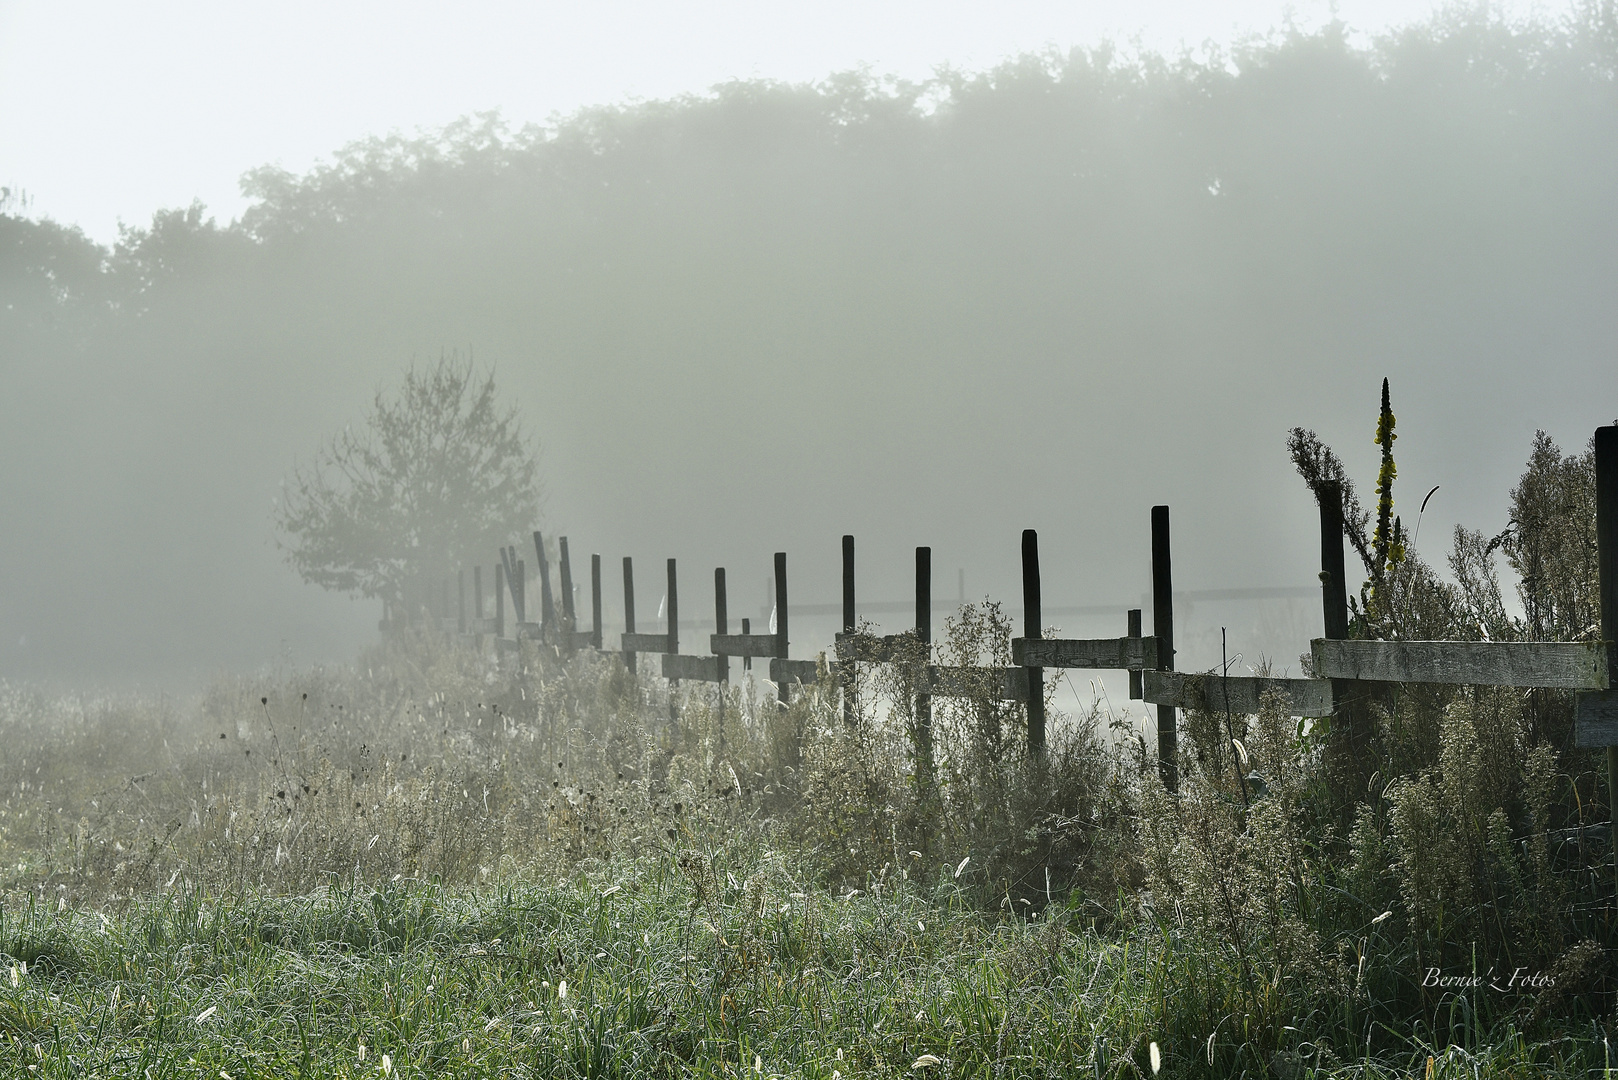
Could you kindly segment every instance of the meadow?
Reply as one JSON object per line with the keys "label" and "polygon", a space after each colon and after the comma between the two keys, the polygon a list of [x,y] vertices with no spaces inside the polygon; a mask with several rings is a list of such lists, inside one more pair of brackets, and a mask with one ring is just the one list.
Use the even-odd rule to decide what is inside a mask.
{"label": "meadow", "polygon": [[[934,702],[935,775],[925,788],[908,769],[914,729],[901,665],[860,685],[851,719],[830,680],[775,701],[775,688],[739,671],[719,710],[714,687],[684,688],[630,675],[614,656],[561,654],[533,643],[506,658],[425,632],[397,635],[350,667],[218,679],[197,700],[59,696],[7,686],[0,710],[6,756],[0,767],[0,1073],[19,1076],[264,1077],[699,1076],[1374,1076],[1585,1075],[1606,1065],[1604,951],[1567,920],[1535,987],[1423,989],[1433,936],[1396,834],[1326,847],[1317,815],[1319,747],[1274,708],[1242,722],[1267,792],[1243,806],[1218,754],[1218,720],[1190,717],[1182,794],[1165,793],[1143,747],[1116,735],[1105,707],[1054,719],[1048,753],[1036,761],[1019,742],[1020,707],[983,697]],[[952,661],[990,660],[1010,633],[1002,613],[985,603],[951,618],[939,651]],[[1439,965],[1456,972],[1455,942],[1493,948],[1451,896]],[[1472,913],[1515,922],[1521,912],[1483,900]],[[1544,879],[1583,880],[1551,859]],[[1539,864],[1516,859],[1529,890]]]}

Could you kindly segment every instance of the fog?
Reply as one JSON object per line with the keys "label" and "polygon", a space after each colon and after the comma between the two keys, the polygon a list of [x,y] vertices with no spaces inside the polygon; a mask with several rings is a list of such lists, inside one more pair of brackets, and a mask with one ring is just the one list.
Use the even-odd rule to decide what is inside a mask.
{"label": "fog", "polygon": [[[489,368],[540,444],[546,503],[539,529],[569,535],[574,555],[632,556],[659,587],[663,558],[680,559],[684,618],[706,619],[711,568],[728,567],[734,619],[758,611],[773,551],[788,551],[794,603],[837,602],[841,534],[858,536],[861,596],[898,602],[910,595],[914,546],[932,545],[939,618],[958,595],[1019,603],[1018,534],[1040,530],[1047,608],[1117,607],[1050,617],[1071,631],[1117,633],[1148,587],[1150,506],[1172,507],[1176,588],[1293,590],[1265,603],[1207,595],[1186,612],[1179,667],[1217,664],[1221,624],[1234,651],[1291,665],[1319,629],[1317,512],[1285,456],[1286,431],[1309,426],[1337,449],[1367,491],[1377,470],[1372,435],[1384,375],[1398,416],[1399,506],[1407,527],[1435,484],[1415,549],[1441,566],[1455,523],[1497,531],[1536,428],[1575,450],[1618,409],[1618,29],[1608,15],[1506,24],[1485,14],[1450,14],[1361,45],[1337,27],[1281,35],[1203,62],[1082,49],[909,83],[850,73],[807,84],[735,81],[705,94],[588,110],[540,128],[475,117],[422,137],[362,140],[310,171],[255,170],[240,221],[217,222],[202,208],[164,210],[110,249],[12,202],[0,220],[0,678],[162,684],[266,665],[345,661],[375,637],[380,607],[302,586],[277,550],[270,516],[282,479],[417,363],[457,350]],[[794,656],[825,644],[832,621],[795,621]],[[620,594],[608,573],[609,626]]]}

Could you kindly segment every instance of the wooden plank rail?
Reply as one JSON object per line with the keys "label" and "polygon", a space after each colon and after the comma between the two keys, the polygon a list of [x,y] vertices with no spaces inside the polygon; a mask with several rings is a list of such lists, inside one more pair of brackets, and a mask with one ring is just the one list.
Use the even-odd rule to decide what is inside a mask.
{"label": "wooden plank rail", "polygon": [[744,633],[742,634],[714,634],[710,636],[710,649],[715,654],[729,656],[754,657],[775,657],[779,641],[779,634],[758,634]]}
{"label": "wooden plank rail", "polygon": [[[989,692],[1000,700],[1024,700],[1028,691],[1028,675],[1024,666],[1006,668],[928,665],[926,678],[916,690],[933,697],[970,697]],[[853,633],[838,633],[836,637],[836,653],[840,662],[892,663],[896,645],[907,640],[916,643],[915,635],[891,635],[881,636]],[[840,664],[834,664],[834,669],[840,669]]]}
{"label": "wooden plank rail", "polygon": [[595,638],[594,631],[588,630],[575,630],[570,632],[564,631],[558,635],[559,642],[565,649],[574,650],[594,647]]}
{"label": "wooden plank rail", "polygon": [[1313,672],[1316,678],[1595,690],[1608,688],[1606,647],[1603,643],[1539,642],[1381,641],[1316,639],[1312,640]]}
{"label": "wooden plank rail", "polygon": [[621,635],[621,650],[625,653],[665,653],[669,645],[669,635],[665,633],[634,633],[626,632]]}
{"label": "wooden plank rail", "polygon": [[723,658],[718,656],[698,656],[664,653],[661,658],[662,674],[664,678],[714,682],[725,681],[720,665]]}
{"label": "wooden plank rail", "polygon": [[1094,639],[1053,639],[1020,637],[1012,639],[1012,662],[1018,666],[1137,671],[1158,667],[1158,642],[1156,637],[1127,636],[1120,638]]}
{"label": "wooden plank rail", "polygon": [[1143,693],[1145,702],[1179,708],[1221,712],[1228,708],[1231,713],[1246,715],[1259,712],[1261,698],[1267,691],[1279,691],[1287,700],[1288,716],[1325,717],[1333,714],[1332,686],[1329,680],[1240,677],[1223,678],[1213,674],[1193,674],[1168,671],[1146,670],[1143,674]]}

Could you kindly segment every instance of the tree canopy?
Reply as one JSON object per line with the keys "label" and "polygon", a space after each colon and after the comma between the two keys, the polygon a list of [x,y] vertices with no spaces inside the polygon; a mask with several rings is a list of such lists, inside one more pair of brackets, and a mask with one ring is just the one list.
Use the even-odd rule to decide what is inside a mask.
{"label": "tree canopy", "polygon": [[[96,670],[140,647],[215,663],[232,641],[258,656],[287,638],[315,641],[334,609],[313,610],[266,540],[265,511],[292,456],[343,425],[346,406],[392,376],[399,358],[469,347],[500,364],[501,387],[544,435],[551,499],[575,536],[617,551],[674,554],[669,522],[703,521],[680,535],[688,557],[733,562],[758,549],[836,553],[814,538],[851,528],[897,548],[949,534],[957,567],[1006,567],[1004,530],[1038,523],[1088,553],[1051,573],[1050,590],[1111,603],[1139,590],[1116,576],[1139,563],[1128,523],[1149,499],[1210,530],[1175,565],[1208,582],[1313,582],[1310,507],[1288,472],[1284,432],[1300,424],[1338,448],[1355,476],[1376,475],[1361,417],[1362,390],[1393,374],[1401,399],[1400,473],[1414,486],[1445,485],[1427,516],[1488,523],[1536,427],[1569,444],[1611,417],[1593,412],[1618,340],[1618,27],[1611,4],[1590,2],[1562,17],[1512,22],[1479,6],[1452,10],[1365,44],[1337,25],[1187,57],[1138,56],[1105,47],[1043,53],[914,85],[854,73],[803,86],[744,80],[674,100],[605,107],[524,129],[479,116],[417,138],[367,138],[301,175],[266,167],[248,176],[252,205],[239,222],[215,222],[202,207],[166,209],[107,247],[52,222],[0,214],[0,505],[28,507],[0,529],[0,675],[23,639]],[[1071,497],[1050,499],[1051,472],[1026,458],[1033,444],[1079,471]],[[261,617],[245,626],[219,598],[247,598]],[[737,492],[780,491],[768,514]],[[872,578],[872,594],[904,595],[905,581]],[[1013,596],[1015,579],[981,584]]]}
{"label": "tree canopy", "polygon": [[409,369],[396,396],[379,391],[362,431],[346,428],[327,442],[307,465],[296,468],[277,507],[276,521],[289,562],[307,582],[351,594],[399,603],[422,596],[423,590],[537,523],[540,503],[537,460],[514,408],[499,409],[492,371],[478,380],[470,362],[447,357],[428,370]]}

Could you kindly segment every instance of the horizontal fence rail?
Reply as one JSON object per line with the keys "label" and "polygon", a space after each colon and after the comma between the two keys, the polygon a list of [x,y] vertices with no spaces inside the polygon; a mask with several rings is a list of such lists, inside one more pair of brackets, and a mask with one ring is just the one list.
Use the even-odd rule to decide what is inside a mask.
{"label": "horizontal fence rail", "polygon": [[1334,707],[1332,685],[1328,680],[1222,676],[1216,673],[1190,674],[1147,670],[1144,674],[1144,699],[1150,703],[1211,712],[1229,712],[1237,714],[1253,714],[1260,711],[1262,700],[1267,693],[1279,694],[1288,715],[1315,718],[1332,716]]}
{"label": "horizontal fence rail", "polygon": [[1406,641],[1313,639],[1312,644],[1312,671],[1317,677],[1369,681],[1435,683],[1585,690],[1608,688],[1607,642],[1506,642]]}
{"label": "horizontal fence rail", "polygon": [[1024,666],[1100,670],[1120,670],[1139,671],[1158,666],[1158,639],[1132,636],[1106,639],[1075,639],[1015,638],[1011,642],[1013,663]]}

